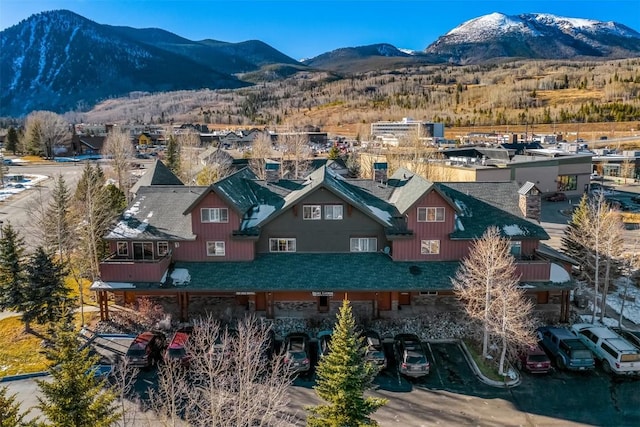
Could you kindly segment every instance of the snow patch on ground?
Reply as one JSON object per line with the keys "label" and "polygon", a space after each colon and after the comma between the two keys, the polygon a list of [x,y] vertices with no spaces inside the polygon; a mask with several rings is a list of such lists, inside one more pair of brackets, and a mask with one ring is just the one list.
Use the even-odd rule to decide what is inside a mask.
{"label": "snow patch on ground", "polygon": [[35,187],[39,183],[49,178],[48,176],[40,175],[5,174],[4,188],[0,188],[0,201],[3,201],[14,195]]}

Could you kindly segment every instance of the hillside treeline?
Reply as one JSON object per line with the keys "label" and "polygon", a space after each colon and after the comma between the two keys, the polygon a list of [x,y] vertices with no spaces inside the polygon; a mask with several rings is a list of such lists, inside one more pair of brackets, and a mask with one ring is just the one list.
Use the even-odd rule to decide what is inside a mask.
{"label": "hillside treeline", "polygon": [[484,65],[452,66],[447,65],[425,66],[348,75],[319,71],[304,71],[284,80],[259,82],[254,87],[231,90],[184,91],[152,94],[136,92],[128,97],[106,100],[90,111],[67,113],[67,119],[73,122],[112,122],[151,123],[194,122],[235,126],[338,126],[342,124],[359,124],[363,136],[367,134],[370,122],[382,120],[398,120],[404,117],[424,120],[445,122],[447,126],[480,126],[555,123],[640,121],[640,58],[604,62],[548,61],[517,61]]}

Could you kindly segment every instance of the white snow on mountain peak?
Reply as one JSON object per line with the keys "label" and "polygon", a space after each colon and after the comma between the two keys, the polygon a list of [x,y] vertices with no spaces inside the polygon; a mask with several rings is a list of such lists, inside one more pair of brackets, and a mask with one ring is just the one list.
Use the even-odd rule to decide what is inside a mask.
{"label": "white snow on mountain peak", "polygon": [[510,16],[495,12],[465,22],[447,33],[445,37],[452,38],[463,38],[471,42],[485,40],[499,34],[512,33],[527,33],[535,36],[536,31],[531,28],[519,16]]}
{"label": "white snow on mountain peak", "polygon": [[546,13],[534,13],[512,16],[496,12],[478,17],[465,22],[447,33],[445,38],[461,42],[481,42],[505,34],[516,34],[532,36],[543,36],[546,31],[544,27],[557,29],[568,34],[573,34],[581,32],[593,33],[604,32],[625,37],[637,37],[637,33],[613,22],[605,22],[582,18],[569,18]]}

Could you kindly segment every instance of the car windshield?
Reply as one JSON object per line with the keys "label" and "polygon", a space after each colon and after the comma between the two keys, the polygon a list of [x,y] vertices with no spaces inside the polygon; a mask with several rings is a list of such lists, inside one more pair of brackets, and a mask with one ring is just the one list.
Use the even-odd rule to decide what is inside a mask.
{"label": "car windshield", "polygon": [[375,347],[379,347],[380,345],[380,341],[378,338],[369,336],[368,338],[367,336],[367,344],[370,346]]}
{"label": "car windshield", "polygon": [[406,363],[411,364],[424,364],[426,363],[426,359],[424,356],[416,355],[407,355],[406,359]]}
{"label": "car windshield", "polygon": [[546,355],[538,354],[532,354],[534,355],[529,355],[528,360],[531,362],[539,363],[542,362],[547,362],[548,360],[547,356]]}
{"label": "car windshield", "polygon": [[127,355],[131,357],[140,357],[145,355],[145,350],[143,349],[130,349],[127,351]]}

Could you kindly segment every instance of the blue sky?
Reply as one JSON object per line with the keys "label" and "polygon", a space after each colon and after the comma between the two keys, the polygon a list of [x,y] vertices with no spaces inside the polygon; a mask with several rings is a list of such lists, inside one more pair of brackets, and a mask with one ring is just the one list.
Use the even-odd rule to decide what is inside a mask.
{"label": "blue sky", "polygon": [[296,59],[308,58],[339,48],[386,42],[400,48],[422,50],[439,37],[466,20],[494,12],[499,12],[511,15],[536,12],[557,14],[561,16],[620,22],[640,32],[640,0],[574,0],[536,1],[514,0],[506,1],[430,0],[353,0],[349,1],[313,0],[302,1],[292,0],[271,1],[266,0],[0,0],[0,30],[14,25],[36,13],[49,10],[68,9],[100,24],[123,25],[137,28],[158,27],[192,40],[213,39],[229,42],[257,39]]}

